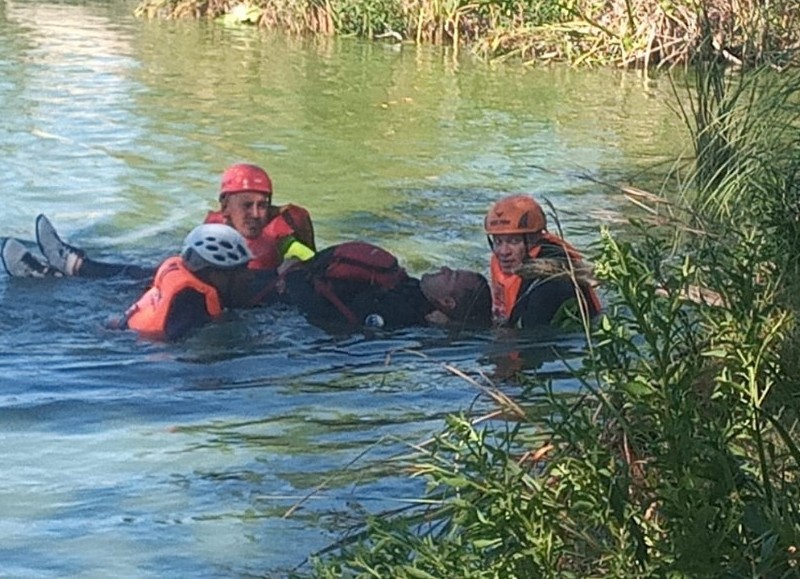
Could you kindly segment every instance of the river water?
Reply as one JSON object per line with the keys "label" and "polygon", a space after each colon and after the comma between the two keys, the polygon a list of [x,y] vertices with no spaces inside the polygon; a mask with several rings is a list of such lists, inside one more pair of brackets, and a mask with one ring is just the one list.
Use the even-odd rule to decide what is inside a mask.
{"label": "river water", "polygon": [[[617,193],[585,179],[610,180],[679,150],[678,120],[667,104],[670,86],[629,73],[492,66],[440,50],[342,40],[289,38],[248,28],[225,28],[214,23],[139,21],[125,2],[5,2],[0,5],[0,134],[5,217],[0,235],[32,240],[35,215],[44,211],[64,236],[96,257],[155,264],[178,249],[182,238],[214,205],[220,173],[231,162],[248,161],[264,165],[274,178],[276,201],[302,203],[314,216],[320,246],[355,238],[376,242],[399,255],[412,274],[443,264],[486,271],[488,251],[481,229],[483,211],[505,192],[532,192],[554,203],[567,238],[584,248],[597,240],[599,229],[629,209]],[[553,381],[557,389],[575,389],[561,359],[577,364],[583,344],[580,336],[544,332],[533,336],[493,333],[451,335],[435,328],[374,335],[331,336],[311,327],[290,308],[237,313],[175,345],[145,343],[126,333],[102,329],[105,319],[124,310],[145,288],[129,280],[11,279],[0,273],[0,436],[4,456],[0,480],[0,577],[160,577],[281,576],[336,539],[349,523],[352,510],[381,511],[418,495],[424,483],[403,477],[392,459],[439,430],[447,413],[487,410],[474,385],[448,371],[444,363],[515,393],[506,376],[519,368]]]}

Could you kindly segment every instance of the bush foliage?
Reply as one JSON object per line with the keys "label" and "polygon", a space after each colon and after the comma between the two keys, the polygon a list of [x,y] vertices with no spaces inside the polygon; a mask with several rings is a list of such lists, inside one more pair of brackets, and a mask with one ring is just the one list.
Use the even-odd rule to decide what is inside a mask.
{"label": "bush foliage", "polygon": [[539,396],[535,403],[494,396],[512,420],[476,425],[467,416],[451,417],[445,431],[410,466],[429,482],[422,506],[369,519],[359,533],[343,540],[334,551],[316,560],[312,575],[320,577],[792,577],[800,575],[797,547],[800,540],[798,417],[797,304],[798,162],[796,143],[800,132],[800,74],[778,75],[769,68],[732,77],[719,66],[698,66],[695,91],[686,99],[685,120],[694,138],[696,157],[677,164],[669,183],[683,183],[671,200],[651,196],[652,210],[630,225],[638,233],[625,243],[604,231],[596,271],[610,295],[606,313],[594,329],[583,368],[577,373],[583,388],[571,396],[553,393],[549,384],[522,377]]}
{"label": "bush foliage", "polygon": [[800,42],[800,12],[796,8],[796,0],[776,0],[769,2],[749,0],[588,0],[329,0],[142,0],[136,11],[139,16],[173,18],[221,18],[228,22],[253,23],[296,33],[354,35],[369,38],[391,38],[396,40],[448,44],[456,48],[467,43],[478,53],[488,58],[519,58],[526,62],[568,61],[575,64],[613,64],[629,67],[666,67],[693,61],[704,38],[712,39],[713,51],[731,63],[747,66],[769,63],[782,67],[792,62]]}

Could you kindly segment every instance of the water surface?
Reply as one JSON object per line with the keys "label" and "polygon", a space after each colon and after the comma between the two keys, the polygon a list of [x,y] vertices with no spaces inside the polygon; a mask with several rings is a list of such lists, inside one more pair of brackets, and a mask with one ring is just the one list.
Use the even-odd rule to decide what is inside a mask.
{"label": "water surface", "polygon": [[[219,175],[230,162],[249,161],[265,166],[274,180],[276,202],[298,202],[312,211],[320,246],[355,238],[376,242],[399,255],[412,274],[443,264],[486,271],[488,251],[481,227],[484,210],[504,193],[531,192],[554,203],[567,238],[584,247],[597,240],[599,228],[628,208],[618,194],[585,178],[608,179],[680,150],[675,117],[666,105],[668,88],[622,72],[496,67],[464,58],[455,61],[446,50],[324,39],[303,39],[205,23],[135,21],[130,4],[111,2],[5,2],[0,7],[0,141],[3,155],[4,225],[0,235],[32,239],[35,215],[45,211],[66,238],[100,258],[155,264],[178,249],[183,236],[215,205]],[[0,482],[0,575],[14,577],[113,576],[135,577],[280,575],[335,539],[347,525],[350,507],[378,511],[419,493],[423,482],[404,478],[391,459],[441,429],[445,414],[471,408],[476,414],[488,408],[474,386],[447,371],[445,362],[516,393],[504,377],[521,368],[553,380],[558,389],[575,389],[561,358],[576,363],[582,348],[581,336],[546,333],[525,337],[497,333],[452,334],[436,329],[349,336],[326,335],[289,308],[234,313],[178,344],[152,344],[104,328],[105,319],[124,310],[144,288],[131,280],[10,279],[0,274],[0,434],[5,456]]]}

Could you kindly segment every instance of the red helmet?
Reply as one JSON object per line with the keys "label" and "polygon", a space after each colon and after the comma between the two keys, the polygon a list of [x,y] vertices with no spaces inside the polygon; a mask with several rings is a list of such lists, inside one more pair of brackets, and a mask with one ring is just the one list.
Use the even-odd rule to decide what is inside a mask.
{"label": "red helmet", "polygon": [[540,205],[532,197],[525,195],[514,195],[499,200],[491,208],[485,218],[485,232],[490,235],[517,234],[530,234],[539,233],[546,229],[546,217]]}
{"label": "red helmet", "polygon": [[240,163],[229,166],[222,175],[220,196],[246,192],[254,192],[272,195],[272,183],[270,177],[262,168],[251,164]]}

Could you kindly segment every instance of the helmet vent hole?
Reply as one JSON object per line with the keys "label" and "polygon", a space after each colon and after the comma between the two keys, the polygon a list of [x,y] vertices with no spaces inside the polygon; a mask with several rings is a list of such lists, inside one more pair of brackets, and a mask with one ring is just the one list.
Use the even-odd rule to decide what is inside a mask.
{"label": "helmet vent hole", "polygon": [[186,263],[190,270],[197,271],[203,267],[212,266],[224,268],[231,268],[246,265],[251,258],[251,254],[246,244],[246,240],[234,229],[224,224],[205,224],[196,228],[187,236],[182,254]]}

